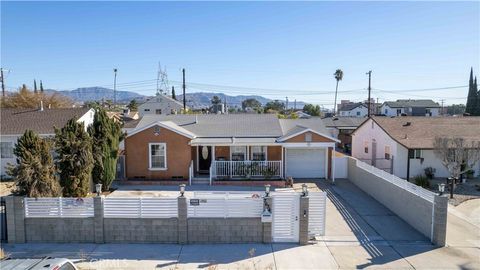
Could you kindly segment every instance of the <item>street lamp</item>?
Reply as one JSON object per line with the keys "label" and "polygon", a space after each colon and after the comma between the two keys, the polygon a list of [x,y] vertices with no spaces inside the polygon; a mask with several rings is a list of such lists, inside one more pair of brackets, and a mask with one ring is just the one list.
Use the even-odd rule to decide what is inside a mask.
{"label": "street lamp", "polygon": [[271,185],[270,184],[266,184],[265,187],[265,197],[269,197],[270,189]]}
{"label": "street lamp", "polygon": [[179,185],[180,187],[180,197],[184,197],[185,189],[186,185],[185,184],[181,184]]}
{"label": "street lamp", "polygon": [[445,184],[443,183],[439,184],[438,185],[438,189],[440,197],[442,194],[443,196],[443,194],[445,190]]}
{"label": "street lamp", "polygon": [[102,185],[103,184],[99,183],[95,185],[95,189],[98,197],[99,196],[100,196],[102,189]]}
{"label": "street lamp", "polygon": [[305,184],[302,184],[302,192],[304,197],[307,196],[308,196],[308,188],[307,184],[303,183]]}

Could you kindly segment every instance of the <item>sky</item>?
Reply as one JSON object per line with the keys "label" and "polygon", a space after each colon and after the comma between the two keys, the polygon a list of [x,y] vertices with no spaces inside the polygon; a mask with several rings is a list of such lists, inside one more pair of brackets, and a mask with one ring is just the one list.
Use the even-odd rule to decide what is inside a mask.
{"label": "sky", "polygon": [[365,73],[372,69],[372,96],[382,102],[388,100],[430,98],[438,102],[444,99],[445,104],[465,103],[468,90],[468,79],[471,66],[476,75],[480,75],[480,2],[184,2],[9,2],[1,1],[1,67],[8,70],[5,75],[7,90],[13,90],[25,83],[32,87],[34,79],[42,80],[45,88],[68,90],[80,87],[97,86],[113,87],[113,68],[118,68],[117,89],[152,95],[156,92],[156,81],[159,62],[167,70],[169,82],[179,90],[182,77],[181,69],[186,68],[187,92],[223,92],[231,95],[256,94],[275,99],[299,100],[331,108],[334,102],[335,80],[333,74],[339,67],[345,74],[339,85],[338,100],[364,101],[367,97],[368,77]]}

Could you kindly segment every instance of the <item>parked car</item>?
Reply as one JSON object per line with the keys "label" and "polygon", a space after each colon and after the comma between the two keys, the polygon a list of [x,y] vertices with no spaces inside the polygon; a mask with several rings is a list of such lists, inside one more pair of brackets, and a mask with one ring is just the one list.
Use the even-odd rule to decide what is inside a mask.
{"label": "parked car", "polygon": [[0,261],[0,269],[5,270],[35,270],[39,269],[48,270],[78,270],[78,268],[69,260],[65,258],[52,258],[46,257],[48,258],[36,259],[7,259]]}

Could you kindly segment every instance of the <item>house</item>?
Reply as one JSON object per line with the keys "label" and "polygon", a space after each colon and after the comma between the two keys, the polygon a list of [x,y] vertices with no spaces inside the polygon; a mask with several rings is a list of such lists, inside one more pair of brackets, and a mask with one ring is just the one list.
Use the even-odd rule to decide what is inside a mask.
{"label": "house", "polygon": [[339,116],[344,117],[364,117],[368,115],[368,107],[364,104],[360,102],[359,103],[355,103],[343,104],[339,110]]}
{"label": "house", "polygon": [[311,115],[304,112],[300,110],[296,111],[294,113],[298,118],[303,119],[308,119],[312,117]]}
{"label": "house", "polygon": [[[436,170],[435,177],[450,177],[448,170],[444,167],[440,160],[435,156],[433,148],[434,141],[436,137],[460,137],[469,140],[480,140],[480,117],[393,117],[372,117],[366,121],[356,129],[352,135],[352,156],[392,173],[399,177],[407,179],[424,174],[424,168],[431,167]],[[474,173],[478,176],[480,169],[480,163]]]}
{"label": "house", "polygon": [[279,119],[275,114],[208,114],[206,115],[145,115],[133,131],[128,134],[125,140],[126,178],[131,179],[166,180],[198,178],[220,180],[257,178],[264,179],[282,179],[289,176],[296,178],[334,178],[332,167],[333,166],[332,153],[338,140],[332,137],[319,119]]}
{"label": "house", "polygon": [[93,123],[94,113],[94,109],[84,108],[47,109],[13,109],[1,108],[0,130],[0,151],[1,155],[0,174],[3,177],[8,163],[16,164],[16,159],[13,153],[14,145],[20,136],[28,129],[32,130],[43,137],[55,136],[54,127],[61,128],[71,119],[76,117],[78,122],[84,122],[85,128]]}
{"label": "house", "polygon": [[183,109],[183,103],[180,102],[166,95],[160,94],[148,100],[144,103],[138,106],[139,117],[150,114],[165,115],[175,114],[180,113]]}
{"label": "house", "polygon": [[352,140],[351,135],[361,124],[367,120],[367,118],[353,117],[331,117],[327,118],[323,118],[322,120],[325,126],[330,132],[331,136],[340,140],[338,147],[343,148],[348,154],[351,149]]}
{"label": "house", "polygon": [[431,100],[426,99],[422,100],[415,100],[410,99],[406,100],[388,101],[382,104],[380,108],[381,114],[388,116],[398,116],[402,115],[411,116],[439,116],[441,108],[439,104]]}

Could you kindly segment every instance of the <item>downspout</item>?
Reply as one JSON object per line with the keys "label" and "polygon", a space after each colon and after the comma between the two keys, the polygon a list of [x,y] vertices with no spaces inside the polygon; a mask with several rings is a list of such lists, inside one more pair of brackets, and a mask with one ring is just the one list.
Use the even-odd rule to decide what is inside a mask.
{"label": "downspout", "polygon": [[407,149],[407,179],[406,177],[407,181],[409,181],[410,173],[410,162],[409,149]]}

